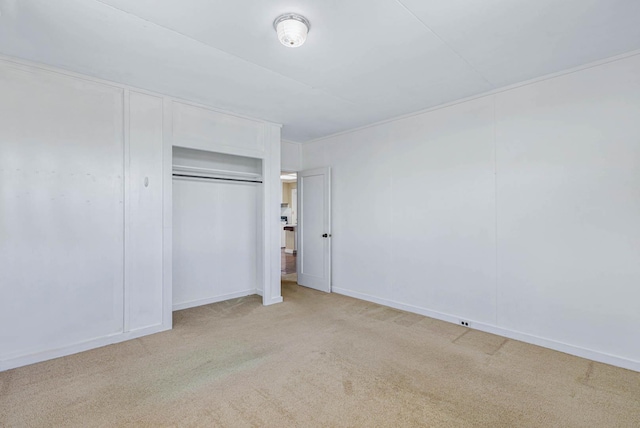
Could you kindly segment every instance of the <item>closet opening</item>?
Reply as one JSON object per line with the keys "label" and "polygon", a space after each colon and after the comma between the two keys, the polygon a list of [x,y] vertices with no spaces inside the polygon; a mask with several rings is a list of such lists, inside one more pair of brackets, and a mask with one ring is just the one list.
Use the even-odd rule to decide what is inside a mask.
{"label": "closet opening", "polygon": [[262,159],[179,147],[173,147],[173,310],[179,310],[254,294],[262,294],[261,268],[263,261],[262,217],[263,169]]}

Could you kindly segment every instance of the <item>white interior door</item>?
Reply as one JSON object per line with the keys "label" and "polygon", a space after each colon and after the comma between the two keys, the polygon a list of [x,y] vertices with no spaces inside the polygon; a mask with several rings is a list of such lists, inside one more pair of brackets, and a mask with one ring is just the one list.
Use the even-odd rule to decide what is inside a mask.
{"label": "white interior door", "polygon": [[297,262],[298,284],[329,293],[331,289],[331,256],[330,179],[330,168],[319,168],[310,170],[298,172],[298,243]]}

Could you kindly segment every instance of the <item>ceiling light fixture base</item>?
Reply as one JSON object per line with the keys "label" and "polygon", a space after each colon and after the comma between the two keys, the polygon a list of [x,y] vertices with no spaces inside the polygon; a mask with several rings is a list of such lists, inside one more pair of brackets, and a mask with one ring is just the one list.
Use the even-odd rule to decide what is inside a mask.
{"label": "ceiling light fixture base", "polygon": [[300,47],[306,40],[307,35],[310,29],[310,21],[301,15],[293,13],[287,13],[279,16],[273,21],[273,26],[277,33],[280,41],[284,46],[291,47]]}
{"label": "ceiling light fixture base", "polygon": [[280,22],[287,20],[295,20],[303,23],[307,27],[307,31],[309,31],[311,26],[309,20],[303,16],[298,14],[292,13],[287,13],[279,16],[274,20],[273,25],[274,28],[277,32],[277,27]]}

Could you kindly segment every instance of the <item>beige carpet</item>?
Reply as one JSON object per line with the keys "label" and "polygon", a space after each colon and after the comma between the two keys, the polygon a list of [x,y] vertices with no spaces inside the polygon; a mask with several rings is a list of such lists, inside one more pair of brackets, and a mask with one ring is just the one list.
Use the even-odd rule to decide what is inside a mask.
{"label": "beige carpet", "polygon": [[232,427],[343,426],[366,427],[382,426],[505,427],[536,426],[569,427],[640,427],[640,374],[411,314],[334,294],[325,294],[284,282],[285,303],[263,308],[257,295],[174,313],[175,330],[47,362],[0,373],[0,426],[225,426]]}

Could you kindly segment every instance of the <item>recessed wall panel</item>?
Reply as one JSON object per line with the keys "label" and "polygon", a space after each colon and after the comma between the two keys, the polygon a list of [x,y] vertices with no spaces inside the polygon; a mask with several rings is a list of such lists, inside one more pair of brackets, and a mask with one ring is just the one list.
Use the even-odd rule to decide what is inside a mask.
{"label": "recessed wall panel", "polygon": [[9,358],[54,349],[121,332],[123,328],[123,208],[123,90],[48,72],[19,70],[3,65],[0,71],[0,224],[0,358]]}
{"label": "recessed wall panel", "polygon": [[127,237],[127,294],[128,328],[132,330],[162,324],[162,293],[163,289],[162,266],[162,250],[163,246],[162,213],[163,180],[162,174],[163,144],[162,140],[163,114],[163,99],[131,91],[129,99],[129,180],[128,184],[129,198]]}

